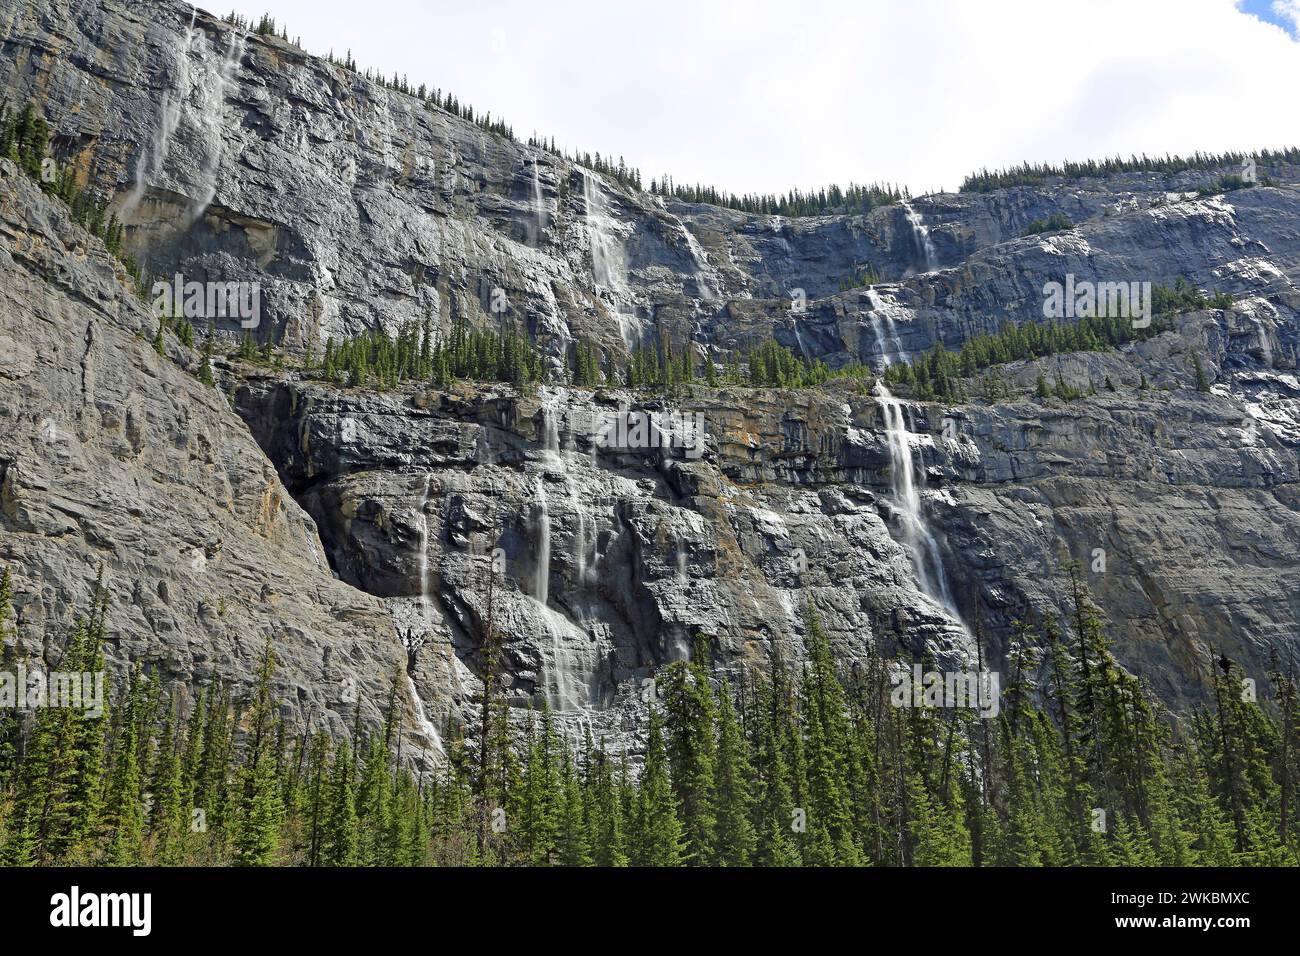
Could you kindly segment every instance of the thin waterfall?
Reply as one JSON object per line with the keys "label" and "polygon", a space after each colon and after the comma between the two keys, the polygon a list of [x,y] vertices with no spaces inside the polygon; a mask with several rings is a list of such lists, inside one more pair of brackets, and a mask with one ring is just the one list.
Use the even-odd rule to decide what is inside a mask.
{"label": "thin waterfall", "polygon": [[893,362],[883,329],[881,319],[874,311],[871,315],[871,321],[878,352],[880,354],[883,367],[888,368]]}
{"label": "thin waterfall", "polygon": [[802,329],[799,318],[796,315],[793,319],[794,331],[801,358],[807,361],[811,360],[813,357],[804,340]]}
{"label": "thin waterfall", "polygon": [[540,246],[548,223],[548,217],[541,186],[539,170],[539,157],[534,157],[532,162],[531,185],[531,198],[533,217],[533,246]]}
{"label": "thin waterfall", "polygon": [[436,726],[428,717],[412,676],[407,672],[406,677],[407,688],[410,695],[417,729],[428,739],[432,741],[435,749],[439,752],[444,752],[441,736]]}
{"label": "thin waterfall", "polygon": [[560,462],[560,444],[558,422],[554,408],[549,404],[543,404],[539,410],[540,421],[539,434],[544,460],[549,464],[557,466]]}
{"label": "thin waterfall", "polygon": [[921,214],[914,209],[909,202],[903,200],[901,204],[913,235],[914,240],[923,258],[925,271],[930,272],[937,270],[937,253],[927,227]]}
{"label": "thin waterfall", "polygon": [[146,147],[136,165],[134,184],[123,203],[120,219],[129,222],[139,207],[150,181],[157,179],[164,169],[170,141],[179,123],[182,103],[188,95],[190,83],[190,55],[196,34],[197,7],[192,5],[191,16],[177,58],[176,81],[163,94],[160,120],[151,143]]}
{"label": "thin waterfall", "polygon": [[426,474],[424,489],[418,512],[420,533],[417,563],[419,579],[419,604],[422,621],[427,625],[432,625],[432,609],[429,591],[429,566],[428,562],[429,540],[429,529],[427,507],[432,495],[433,473]]}
{"label": "thin waterfall", "polygon": [[902,405],[883,383],[877,383],[874,393],[884,418],[891,462],[891,487],[903,533],[903,542],[910,552],[916,578],[923,592],[942,604],[955,618],[961,620],[951,593],[940,550],[925,518],[919,493],[915,482],[911,435]]}
{"label": "thin waterfall", "polygon": [[627,270],[623,246],[604,198],[599,177],[586,170],[579,170],[583,180],[584,212],[587,220],[590,239],[594,282],[598,291],[603,290],[611,301],[622,339],[629,350],[635,347],[639,338],[632,326],[631,317],[624,312],[627,295]]}
{"label": "thin waterfall", "polygon": [[533,597],[543,606],[547,605],[549,596],[550,546],[550,519],[544,481],[540,475],[536,483],[536,499],[534,507],[535,542],[535,553],[536,561],[534,575]]}
{"label": "thin waterfall", "polygon": [[216,75],[213,91],[202,117],[202,122],[208,143],[208,147],[200,172],[200,194],[191,207],[188,225],[192,224],[202,216],[216,195],[217,177],[224,147],[225,105],[227,91],[235,82],[245,46],[245,36],[237,31],[231,33],[223,61]]}
{"label": "thin waterfall", "polygon": [[[590,513],[591,488],[581,481],[570,466],[574,463],[596,463],[574,445],[572,421],[562,420],[558,408],[564,407],[568,392],[563,389],[545,390],[537,416],[537,443],[541,453],[543,472],[536,475],[528,525],[533,542],[535,562],[532,580],[527,585],[527,598],[534,606],[533,618],[543,629],[543,671],[545,695],[555,711],[578,711],[591,707],[596,699],[594,677],[600,666],[598,646],[581,624],[584,606],[577,593],[593,575],[599,561],[595,519]],[[569,512],[575,516],[571,541],[561,541],[561,548],[572,548],[573,574],[560,579],[565,590],[550,602],[551,536],[558,527],[561,534],[570,528],[566,523]],[[563,482],[562,490],[547,492],[547,478]],[[555,492],[558,517],[551,515],[550,493]]]}
{"label": "thin waterfall", "polygon": [[866,295],[872,306],[872,324],[885,367],[898,362],[910,362],[910,355],[904,348],[898,333],[894,312],[898,307],[892,300],[888,302],[872,286],[866,290]]}
{"label": "thin waterfall", "polygon": [[589,688],[586,698],[577,690],[581,685],[575,660],[575,643],[580,647],[585,635],[549,606],[550,537],[551,523],[547,498],[543,480],[539,475],[536,487],[536,501],[534,507],[534,529],[536,562],[532,597],[536,604],[537,616],[549,636],[549,660],[546,664],[549,704],[557,711],[581,709],[589,703]]}
{"label": "thin waterfall", "polygon": [[[417,561],[419,580],[419,610],[426,634],[430,633],[434,623],[429,584],[429,562],[428,558],[430,534],[427,508],[432,496],[434,477],[430,472],[425,479],[424,489],[418,512],[420,534]],[[413,678],[408,669],[406,677],[418,728],[428,738],[432,740],[436,749],[442,753],[443,747],[441,737],[436,727],[428,718]]]}
{"label": "thin waterfall", "polygon": [[587,512],[576,482],[569,481],[566,474],[566,482],[569,488],[569,503],[577,518],[578,525],[573,544],[576,585],[582,588],[587,582],[587,552],[589,545],[589,536]]}
{"label": "thin waterfall", "polygon": [[695,266],[694,273],[698,290],[702,299],[706,301],[711,301],[721,297],[716,284],[710,277],[708,273],[711,268],[708,257],[695,236],[683,223],[682,231]]}

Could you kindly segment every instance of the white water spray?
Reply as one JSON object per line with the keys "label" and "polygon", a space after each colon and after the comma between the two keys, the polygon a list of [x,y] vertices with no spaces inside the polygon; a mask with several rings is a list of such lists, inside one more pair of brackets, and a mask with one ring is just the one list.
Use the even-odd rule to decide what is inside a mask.
{"label": "white water spray", "polygon": [[538,616],[549,636],[549,660],[546,667],[548,680],[548,700],[553,709],[560,711],[580,709],[590,702],[579,692],[580,682],[573,644],[580,645],[588,639],[565,618],[549,607],[550,538],[551,524],[547,497],[543,479],[539,476],[537,480],[534,519],[536,562],[532,596],[537,606]]}
{"label": "white water spray", "polygon": [[[419,607],[426,634],[432,630],[433,623],[432,605],[429,586],[429,563],[428,558],[430,533],[427,510],[433,489],[433,474],[427,474],[418,513],[420,533],[417,563],[419,579]],[[432,740],[436,749],[442,753],[443,747],[441,737],[436,727],[428,718],[413,678],[408,671],[406,677],[418,728],[428,739]]]}
{"label": "white water spray", "polygon": [[533,246],[540,246],[548,223],[548,214],[546,208],[540,180],[539,167],[540,158],[534,157],[532,163],[531,187],[532,191],[531,199],[534,222]]}
{"label": "white water spray", "polygon": [[406,677],[407,688],[410,695],[417,729],[428,739],[432,741],[435,749],[440,753],[444,752],[440,734],[436,726],[428,717],[413,678],[407,672]]}
{"label": "white water spray", "polygon": [[909,202],[903,201],[901,204],[912,231],[915,242],[923,257],[925,271],[930,272],[937,270],[937,253],[927,227],[921,214],[914,209]]}
{"label": "white water spray", "polygon": [[549,597],[550,545],[550,521],[547,497],[543,478],[539,476],[536,483],[536,498],[534,510],[535,536],[535,560],[533,595],[540,604],[547,605]]}
{"label": "white water spray", "polygon": [[888,367],[896,362],[909,362],[910,356],[903,346],[896,327],[895,312],[898,307],[892,300],[887,302],[882,295],[873,288],[868,288],[865,293],[872,306],[871,319],[874,333],[884,366]]}
{"label": "white water spray", "polygon": [[227,91],[235,82],[245,46],[245,36],[233,31],[230,36],[223,61],[215,76],[213,87],[202,115],[202,123],[208,146],[200,171],[199,194],[191,207],[188,224],[192,224],[202,216],[215,197],[218,171],[224,149],[223,132],[226,126],[224,116]]}
{"label": "white water spray", "polygon": [[682,223],[682,231],[695,266],[694,273],[697,287],[701,297],[705,301],[712,301],[720,297],[717,284],[710,275],[712,268],[708,257],[695,235]]}
{"label": "white water spray", "polygon": [[915,480],[911,436],[902,405],[883,383],[878,383],[874,392],[885,422],[891,461],[891,484],[898,517],[903,530],[903,542],[910,552],[916,578],[923,592],[941,603],[957,620],[962,621],[950,590],[939,547],[926,521]]}
{"label": "white water spray", "polygon": [[160,121],[153,139],[137,162],[133,187],[124,201],[120,218],[124,221],[130,221],[139,207],[149,183],[160,175],[165,165],[170,141],[179,123],[182,104],[189,92],[190,82],[190,55],[196,34],[197,7],[192,5],[191,17],[178,51],[176,81],[162,96]]}
{"label": "white water spray", "polygon": [[590,238],[594,281],[598,292],[604,291],[611,303],[625,345],[630,351],[637,344],[639,337],[634,318],[625,313],[625,303],[630,294],[627,285],[627,269],[623,245],[603,193],[601,181],[595,174],[585,170],[579,170],[583,180],[584,209]]}

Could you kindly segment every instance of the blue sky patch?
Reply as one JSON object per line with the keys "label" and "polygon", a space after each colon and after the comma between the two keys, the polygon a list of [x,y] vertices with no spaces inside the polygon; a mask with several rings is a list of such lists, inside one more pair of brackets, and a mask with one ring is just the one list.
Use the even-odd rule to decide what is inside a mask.
{"label": "blue sky patch", "polygon": [[1274,0],[1238,0],[1237,7],[1241,12],[1255,17],[1267,23],[1281,27],[1294,39],[1300,39],[1300,3]]}

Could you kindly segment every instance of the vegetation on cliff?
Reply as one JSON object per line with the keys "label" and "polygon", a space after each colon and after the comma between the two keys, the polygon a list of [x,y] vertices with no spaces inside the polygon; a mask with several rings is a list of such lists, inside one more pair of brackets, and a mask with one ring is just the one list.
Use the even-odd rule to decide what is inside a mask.
{"label": "vegetation on cliff", "polygon": [[[1071,620],[1020,622],[1006,652],[998,713],[900,704],[891,673],[912,663],[871,658],[846,671],[838,665],[815,612],[808,610],[805,662],[796,670],[774,643],[765,666],[722,675],[710,668],[707,644],[656,674],[644,751],[635,770],[627,754],[610,754],[602,741],[564,739],[547,709],[511,720],[487,640],[487,677],[473,726],[448,726],[445,758],[437,771],[415,775],[403,759],[398,674],[382,728],[338,742],[290,724],[277,706],[273,649],[268,641],[254,686],[196,688],[192,701],[162,692],[158,676],[136,668],[109,711],[96,719],[68,709],[7,710],[0,719],[0,854],[7,865],[102,863],[286,865],[840,866],[1295,865],[1300,849],[1294,818],[1297,692],[1293,674],[1275,666],[1267,709],[1227,658],[1210,665],[1214,705],[1179,722],[1168,717],[1141,683],[1116,663],[1099,616],[1076,573]],[[101,670],[106,604],[101,590],[69,639],[62,670]],[[9,574],[0,579],[0,628],[7,670],[16,666]]]}

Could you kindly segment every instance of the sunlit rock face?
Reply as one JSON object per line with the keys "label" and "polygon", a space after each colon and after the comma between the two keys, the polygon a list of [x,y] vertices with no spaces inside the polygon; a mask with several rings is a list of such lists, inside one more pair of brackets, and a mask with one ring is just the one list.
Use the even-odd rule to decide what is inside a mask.
{"label": "sunlit rock face", "polygon": [[[838,370],[857,362],[877,369],[1012,323],[1042,318],[1049,283],[1191,283],[1233,294],[1233,308],[1181,316],[1176,331],[1121,350],[1059,356],[1010,365],[1006,400],[919,404],[853,378],[802,391],[691,387],[669,401],[608,387],[333,389],[290,372],[219,363],[219,391],[196,385],[192,352],[153,355],[150,318],[111,258],[10,165],[0,163],[0,289],[7,315],[33,318],[0,326],[0,561],[15,569],[23,645],[54,658],[101,565],[112,595],[113,665],[142,659],[183,684],[249,680],[268,635],[282,654],[283,699],[304,723],[344,734],[357,717],[371,724],[396,683],[411,754],[435,760],[447,719],[466,717],[481,686],[489,635],[512,703],[553,708],[563,725],[634,744],[656,672],[703,639],[720,669],[762,666],[774,648],[798,660],[809,606],[820,616],[846,673],[875,653],[968,662],[978,650],[998,667],[1015,619],[1071,613],[1066,562],[1077,560],[1125,663],[1177,709],[1200,701],[1210,653],[1226,653],[1261,678],[1271,649],[1300,631],[1300,519],[1297,515],[1297,274],[1300,258],[1300,169],[1260,168],[1275,184],[1202,196],[1225,172],[1145,173],[917,198],[857,216],[762,217],[644,194],[548,152],[515,143],[274,39],[247,36],[184,3],[0,2],[0,74],[13,102],[36,100],[55,131],[54,151],[128,223],[127,245],[154,276],[258,284],[261,309],[254,332],[293,358],[322,354],[326,340],[422,321],[444,334],[460,321],[527,332],[562,383],[571,345],[587,341],[614,367],[636,346],[666,343],[718,361],[769,339]],[[1038,376],[1082,391],[1075,402],[1035,399]],[[1026,236],[1030,223],[1060,213],[1076,228]],[[1195,390],[1194,355],[1213,387]]]}

